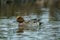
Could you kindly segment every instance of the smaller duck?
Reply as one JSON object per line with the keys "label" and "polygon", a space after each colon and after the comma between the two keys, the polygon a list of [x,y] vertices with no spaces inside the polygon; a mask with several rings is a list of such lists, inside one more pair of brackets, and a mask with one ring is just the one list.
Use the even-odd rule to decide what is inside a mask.
{"label": "smaller duck", "polygon": [[19,24],[18,25],[18,29],[17,33],[23,33],[24,31],[24,23],[25,25],[23,17],[19,16],[17,16],[17,21]]}

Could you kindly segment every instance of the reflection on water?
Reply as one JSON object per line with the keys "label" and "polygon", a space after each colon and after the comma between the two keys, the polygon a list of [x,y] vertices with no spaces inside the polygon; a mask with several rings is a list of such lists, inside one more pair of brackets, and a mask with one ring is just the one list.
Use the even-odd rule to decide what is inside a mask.
{"label": "reflection on water", "polygon": [[[39,31],[24,30],[24,33],[20,33],[20,35],[17,35],[16,31],[18,27],[17,28],[18,24],[16,21],[16,18],[14,16],[12,19],[12,17],[8,19],[0,19],[0,40],[60,40],[60,21],[56,22],[58,21],[51,21],[50,23],[48,17],[47,19],[48,15],[47,13],[45,14],[44,14],[39,18],[41,18],[40,22],[43,22],[41,23],[43,24],[38,26],[42,28],[37,30]],[[47,16],[46,17],[46,15],[47,15]],[[58,24],[58,25],[57,26],[57,24]]]}

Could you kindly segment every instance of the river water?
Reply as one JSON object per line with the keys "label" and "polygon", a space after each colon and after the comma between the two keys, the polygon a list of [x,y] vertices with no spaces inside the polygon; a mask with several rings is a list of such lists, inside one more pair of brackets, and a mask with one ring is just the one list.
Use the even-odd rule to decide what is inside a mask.
{"label": "river water", "polygon": [[[42,23],[43,24],[38,26],[42,28],[39,29],[38,27],[38,31],[24,30],[24,33],[20,33],[20,35],[17,35],[16,31],[18,27],[17,28],[18,24],[16,21],[16,17],[12,17],[8,19],[0,19],[0,40],[60,40],[60,21],[49,21],[49,12],[44,12],[40,18],[42,19],[40,20]],[[34,16],[33,18],[37,16],[31,15]]]}

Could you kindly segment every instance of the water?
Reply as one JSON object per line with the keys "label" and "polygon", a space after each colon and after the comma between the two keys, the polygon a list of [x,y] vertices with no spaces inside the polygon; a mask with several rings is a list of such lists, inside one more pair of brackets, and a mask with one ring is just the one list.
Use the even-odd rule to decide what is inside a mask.
{"label": "water", "polygon": [[[37,31],[25,30],[24,29],[24,33],[20,33],[20,35],[17,35],[16,31],[18,27],[17,28],[18,24],[16,21],[16,17],[11,18],[7,19],[0,19],[0,40],[60,40],[60,21],[50,21],[49,23],[49,13],[48,12],[44,12],[40,18],[41,18],[42,25],[38,26],[42,28]],[[34,17],[33,16],[33,18],[34,18]]]}

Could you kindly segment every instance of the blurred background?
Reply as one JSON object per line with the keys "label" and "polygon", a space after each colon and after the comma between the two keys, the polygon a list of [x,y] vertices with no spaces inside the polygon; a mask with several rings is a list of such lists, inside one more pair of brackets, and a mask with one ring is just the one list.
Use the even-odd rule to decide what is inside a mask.
{"label": "blurred background", "polygon": [[[22,16],[33,14],[39,15],[43,14],[41,12],[43,11],[40,9],[44,8],[48,8],[49,10],[49,12],[50,16],[54,18],[54,20],[60,20],[57,16],[59,15],[60,7],[60,0],[0,0],[0,17],[5,16],[9,17],[14,16],[19,16],[17,15]],[[59,13],[56,13],[57,12]]]}
{"label": "blurred background", "polygon": [[[0,40],[60,40],[60,0],[0,0]],[[29,22],[30,20],[30,23],[27,23],[27,27],[25,28],[30,29],[30,30],[24,30],[24,34],[23,32],[22,34],[18,36],[17,34],[16,36],[16,31],[18,27],[18,23],[16,21],[16,17],[18,16],[22,16],[26,22]],[[32,29],[36,30],[38,31],[31,31],[31,28]],[[36,21],[38,22],[35,23],[37,24],[34,24],[33,22],[34,21]],[[37,21],[37,20],[40,20],[38,21]]]}

